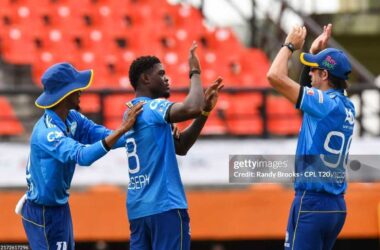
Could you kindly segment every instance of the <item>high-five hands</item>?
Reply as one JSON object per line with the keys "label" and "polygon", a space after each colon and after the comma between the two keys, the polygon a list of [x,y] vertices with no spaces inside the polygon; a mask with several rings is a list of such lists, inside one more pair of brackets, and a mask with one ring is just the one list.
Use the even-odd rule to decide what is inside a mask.
{"label": "high-five hands", "polygon": [[323,31],[313,42],[310,48],[309,52],[312,54],[316,54],[325,49],[327,46],[328,41],[331,36],[332,30],[332,24],[328,24],[326,27],[326,25],[323,27]]}
{"label": "high-five hands", "polygon": [[198,46],[196,42],[194,41],[190,49],[189,58],[189,67],[190,71],[196,70],[200,71],[200,65],[198,57],[196,53],[196,50]]}
{"label": "high-five hands", "polygon": [[224,86],[222,83],[223,79],[220,77],[218,77],[211,86],[206,89],[205,94],[205,100],[203,110],[207,112],[210,112],[215,106],[217,102],[218,98],[218,94],[220,91]]}
{"label": "high-five hands", "polygon": [[303,47],[307,33],[306,27],[304,26],[294,26],[287,36],[285,42],[285,44],[291,43],[294,45],[294,49],[297,50],[301,49]]}

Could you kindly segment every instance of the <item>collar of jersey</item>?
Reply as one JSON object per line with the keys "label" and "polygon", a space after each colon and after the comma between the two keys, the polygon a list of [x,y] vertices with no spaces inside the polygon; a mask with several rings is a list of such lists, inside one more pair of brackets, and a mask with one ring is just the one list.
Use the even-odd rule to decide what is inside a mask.
{"label": "collar of jersey", "polygon": [[328,90],[324,93],[329,94],[333,93],[340,94],[344,94],[343,90],[337,89],[330,89]]}
{"label": "collar of jersey", "polygon": [[61,131],[65,134],[66,134],[67,128],[64,122],[53,110],[49,109],[45,109],[45,114],[51,117],[52,121],[56,126],[60,128]]}
{"label": "collar of jersey", "polygon": [[153,99],[148,97],[142,96],[138,97],[137,97],[132,100],[132,102],[140,101],[145,100],[151,100]]}

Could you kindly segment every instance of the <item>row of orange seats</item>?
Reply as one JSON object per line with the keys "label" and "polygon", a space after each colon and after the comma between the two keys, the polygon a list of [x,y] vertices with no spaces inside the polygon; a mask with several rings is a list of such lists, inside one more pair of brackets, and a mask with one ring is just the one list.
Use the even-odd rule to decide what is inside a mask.
{"label": "row of orange seats", "polygon": [[[202,80],[206,83],[211,83],[219,74],[224,78],[226,86],[249,86],[268,87],[265,75],[269,67],[269,61],[263,52],[257,49],[245,49],[229,29],[207,29],[204,25],[200,12],[188,6],[172,6],[161,0],[125,0],[121,1],[101,0],[42,0],[37,2],[30,0],[0,0],[0,25],[1,51],[4,59],[14,64],[27,63],[32,64],[34,80],[37,84],[45,69],[54,63],[62,61],[72,62],[78,69],[95,68],[94,88],[130,88],[128,69],[133,59],[140,55],[147,54],[157,55],[164,64],[173,86],[185,87],[189,84],[187,63],[188,49],[192,41],[197,40],[199,44],[199,55],[202,66]],[[221,133],[242,134],[261,134],[264,128],[259,110],[262,104],[259,96],[253,97],[242,94],[235,97],[223,94],[217,110],[212,115],[204,133],[217,134]],[[269,120],[269,132],[284,134],[293,133],[300,119],[278,119],[281,115],[268,114]],[[115,103],[122,103],[122,98],[107,97],[104,113],[106,124],[112,127],[121,120],[121,114],[113,114],[114,108],[108,111],[107,107],[115,107]],[[84,98],[83,105],[91,108],[86,111],[95,113],[100,110],[93,100]],[[277,110],[283,100],[273,100],[272,110]],[[286,126],[279,126],[280,121]]]}
{"label": "row of orange seats", "polygon": [[[94,68],[97,75],[95,79],[94,86],[101,88],[121,88],[128,87],[128,68],[133,59],[140,55],[147,54],[154,54],[161,58],[167,69],[168,73],[173,79],[172,84],[180,87],[187,86],[187,74],[188,70],[187,65],[188,49],[192,41],[186,40],[181,43],[185,45],[178,49],[167,48],[158,43],[139,48],[118,48],[115,46],[100,46],[104,43],[99,43],[96,48],[87,46],[80,49],[75,47],[75,42],[60,42],[45,49],[34,49],[33,44],[26,42],[20,38],[19,40],[10,42],[8,47],[4,43],[3,50],[3,56],[5,60],[15,63],[22,62],[27,64],[29,60],[34,62],[33,69],[33,74],[35,82],[39,82],[40,77],[45,69],[54,63],[61,61],[69,61],[79,68],[83,69],[88,68]],[[204,69],[204,81],[211,81],[217,77],[217,75],[221,75],[225,78],[225,82],[231,86],[269,86],[265,78],[265,74],[269,68],[269,61],[261,50],[253,49],[236,49],[232,55],[229,51],[229,42],[224,46],[217,50],[213,48],[210,49],[200,44],[199,54],[202,65]],[[221,30],[216,32],[225,33],[232,37],[232,33],[228,30]]]}
{"label": "row of orange seats", "polygon": [[[202,133],[210,135],[226,134],[235,135],[254,135],[261,136],[264,132],[263,111],[263,96],[259,93],[241,93],[237,94],[221,93],[217,105],[211,114]],[[301,120],[299,112],[295,110],[291,103],[284,98],[279,96],[269,95],[266,102],[267,132],[271,135],[297,135],[300,127]],[[123,114],[126,108],[125,103],[133,99],[133,94],[116,94],[107,96],[104,101],[104,106],[103,113],[105,122],[105,126],[114,129],[120,125]],[[84,112],[91,113],[100,113],[100,98],[95,94],[83,94],[81,102],[81,107]],[[174,102],[181,101],[185,98],[185,94],[174,93],[169,99]],[[185,122],[178,124],[181,130],[185,129],[191,122]]]}
{"label": "row of orange seats", "polygon": [[[269,64],[265,56],[251,58],[254,54],[244,49],[231,31],[227,29],[208,31],[202,24],[200,13],[193,8],[186,6],[181,7],[169,5],[164,1],[123,1],[127,9],[139,6],[147,16],[151,13],[153,4],[161,3],[156,15],[143,20],[152,20],[150,25],[144,25],[142,30],[140,24],[126,32],[119,28],[115,21],[106,27],[83,30],[70,18],[63,21],[55,28],[48,27],[33,29],[28,26],[18,26],[10,25],[3,30],[2,41],[3,58],[12,63],[32,63],[34,80],[38,82],[43,71],[50,65],[59,61],[68,61],[80,68],[95,67],[97,77],[93,85],[101,88],[123,88],[128,87],[128,67],[134,57],[143,54],[156,54],[164,61],[174,86],[188,86],[186,65],[187,50],[193,38],[201,42],[206,52],[200,57],[205,70],[203,81],[211,81],[219,75],[224,76],[225,82],[234,85],[247,85],[268,86],[264,75]],[[27,7],[32,8],[31,1],[10,1],[16,3],[13,8],[18,10],[16,15],[29,17]],[[53,3],[61,8],[69,6],[73,9],[78,9],[77,5],[79,1],[46,1],[52,9]],[[112,6],[112,1],[82,1],[86,4],[98,7],[100,14],[103,6]],[[116,30],[114,36],[109,36],[109,30]],[[156,28],[162,32],[152,32],[150,28]],[[233,56],[226,52],[231,50],[235,52]],[[157,23],[162,23],[163,27],[157,27]],[[67,33],[76,31],[75,35]],[[61,18],[67,17],[61,13]],[[177,28],[187,24],[182,28]],[[63,27],[68,27],[67,31]]]}
{"label": "row of orange seats", "polygon": [[[264,131],[263,116],[263,102],[262,95],[257,93],[233,94],[222,93],[219,102],[211,114],[205,127],[201,133],[211,135],[220,134],[243,135],[262,135]],[[269,96],[267,100],[266,114],[268,120],[267,129],[269,134],[274,135],[292,135],[297,134],[300,127],[300,115],[285,98],[276,96]],[[133,94],[123,95],[118,94],[107,96],[104,101],[104,123],[107,128],[115,129],[120,125],[125,107],[125,103],[133,98]],[[8,100],[4,97],[0,97],[0,107],[2,111],[0,115],[0,135],[16,136],[21,135],[24,131],[22,124],[17,118]],[[98,113],[101,111],[99,95],[93,94],[84,94],[82,97],[82,111],[86,113]],[[186,94],[173,94],[170,100],[174,102],[183,100]],[[189,124],[188,122],[178,124],[181,130],[185,129]]]}

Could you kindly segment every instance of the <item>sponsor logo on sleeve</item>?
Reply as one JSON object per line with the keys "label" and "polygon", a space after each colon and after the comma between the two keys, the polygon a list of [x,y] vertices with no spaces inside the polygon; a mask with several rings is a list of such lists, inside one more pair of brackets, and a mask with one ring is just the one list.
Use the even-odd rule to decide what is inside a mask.
{"label": "sponsor logo on sleeve", "polygon": [[51,131],[53,132],[49,132],[47,135],[47,141],[50,142],[56,141],[63,137],[64,137],[64,136],[63,132],[59,131]]}
{"label": "sponsor logo on sleeve", "polygon": [[308,89],[306,91],[307,95],[313,96],[314,94],[314,90],[310,88],[306,88]]}

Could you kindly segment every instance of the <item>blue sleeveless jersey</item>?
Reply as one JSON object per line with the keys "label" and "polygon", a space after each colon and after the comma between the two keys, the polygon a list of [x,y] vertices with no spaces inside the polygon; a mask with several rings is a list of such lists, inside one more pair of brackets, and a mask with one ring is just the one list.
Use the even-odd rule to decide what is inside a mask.
{"label": "blue sleeveless jersey", "polygon": [[140,97],[132,100],[132,104],[134,105],[141,101],[147,102],[143,106],[143,111],[138,117],[133,129],[126,134],[127,139],[126,146],[130,181],[128,186],[127,207],[129,220],[160,213],[173,209],[187,209],[187,203],[185,194],[178,167],[171,127],[171,124],[166,121],[165,117],[168,110],[172,103],[164,99],[152,99],[145,97]]}
{"label": "blue sleeveless jersey", "polygon": [[345,166],[347,161],[349,149],[352,139],[354,125],[355,109],[351,101],[346,97],[342,91],[331,89],[326,91],[322,91],[315,88],[302,87],[297,105],[304,113],[301,130],[299,136],[296,154],[295,170],[298,175],[295,180],[295,190],[300,191],[306,190],[308,191],[325,192],[338,195],[344,193],[347,187]]}

